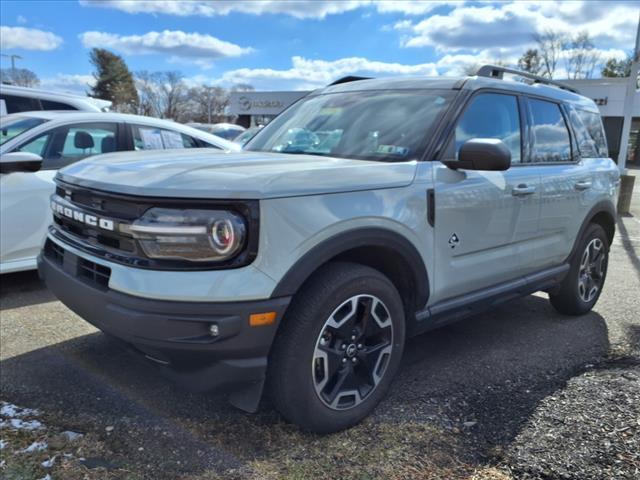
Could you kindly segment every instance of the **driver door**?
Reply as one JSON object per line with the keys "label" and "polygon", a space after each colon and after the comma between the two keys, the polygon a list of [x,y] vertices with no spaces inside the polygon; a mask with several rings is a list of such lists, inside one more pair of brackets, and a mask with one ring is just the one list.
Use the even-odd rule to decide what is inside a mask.
{"label": "driver door", "polygon": [[514,95],[499,93],[480,93],[471,98],[459,118],[445,151],[445,158],[456,158],[462,143],[473,138],[496,138],[502,140],[511,151],[512,165],[507,171],[490,171],[452,170],[440,162],[434,163],[436,272],[432,302],[451,298],[514,279],[535,269],[535,259],[532,248],[537,238],[540,203],[540,176],[521,162],[524,157],[523,143],[524,131],[519,99]]}

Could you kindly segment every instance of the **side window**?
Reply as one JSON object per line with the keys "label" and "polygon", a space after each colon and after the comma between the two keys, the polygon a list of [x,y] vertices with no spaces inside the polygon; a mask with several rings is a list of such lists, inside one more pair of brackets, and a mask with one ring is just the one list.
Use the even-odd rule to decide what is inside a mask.
{"label": "side window", "polygon": [[6,108],[8,114],[29,111],[37,111],[41,110],[40,102],[36,99],[33,98],[2,94],[0,97],[5,100]]}
{"label": "side window", "polygon": [[513,95],[492,93],[478,94],[465,109],[456,126],[454,135],[446,150],[448,156],[457,158],[460,147],[468,140],[475,138],[492,138],[502,140],[511,152],[512,163],[521,163],[521,135],[520,118],[517,98]]}
{"label": "side window", "polygon": [[43,157],[43,170],[55,170],[63,167],[92,155],[112,152],[116,150],[117,142],[116,136],[117,132],[117,124],[99,123],[88,123],[61,127],[40,136],[19,147],[18,151],[26,151],[37,154]]}
{"label": "side window", "polygon": [[597,147],[594,141],[576,110],[573,107],[569,106],[569,122],[572,126],[573,132],[576,138],[578,150],[582,158],[589,158],[598,157]]}
{"label": "side window", "polygon": [[131,125],[135,150],[173,149],[192,148],[199,148],[197,140],[180,132],[150,126],[136,125]]}
{"label": "side window", "polygon": [[59,102],[48,100],[41,99],[42,110],[61,110],[59,111],[68,110],[77,110],[77,108],[67,104]]}
{"label": "side window", "polygon": [[594,156],[605,157],[609,156],[607,144],[604,130],[600,114],[598,113],[577,109],[577,113],[587,131],[589,136],[594,142],[596,151]]}
{"label": "side window", "polygon": [[532,137],[533,142],[532,149],[532,162],[540,163],[559,162],[572,162],[571,142],[568,128],[559,106],[554,103],[542,100],[534,99],[529,99],[530,111],[530,118]]}
{"label": "side window", "polygon": [[52,132],[48,132],[39,136],[25,144],[17,148],[16,151],[27,152],[36,154],[44,158],[47,145],[53,135]]}
{"label": "side window", "polygon": [[[201,140],[199,142],[202,147],[205,148],[210,148],[217,149],[221,150],[222,148],[220,146]],[[190,136],[189,138],[191,138]]]}

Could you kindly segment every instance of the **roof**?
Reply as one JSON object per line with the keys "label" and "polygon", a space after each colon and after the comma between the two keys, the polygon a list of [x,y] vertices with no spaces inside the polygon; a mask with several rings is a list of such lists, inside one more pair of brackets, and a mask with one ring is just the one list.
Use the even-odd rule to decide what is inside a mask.
{"label": "roof", "polygon": [[66,92],[55,91],[5,84],[0,84],[0,91],[7,94],[14,94],[27,96],[35,98],[56,99],[81,102],[88,102],[97,106],[100,108],[111,106],[112,102],[83,95],[74,94]]}
{"label": "roof", "polygon": [[514,92],[546,97],[555,100],[573,104],[585,109],[598,111],[592,100],[579,94],[553,86],[537,83],[529,84],[513,80],[490,78],[482,76],[462,77],[436,77],[416,76],[414,77],[393,77],[359,80],[333,85],[314,91],[312,95],[328,93],[376,90],[399,90],[438,89],[442,90],[455,89],[471,91],[487,88],[512,91]]}

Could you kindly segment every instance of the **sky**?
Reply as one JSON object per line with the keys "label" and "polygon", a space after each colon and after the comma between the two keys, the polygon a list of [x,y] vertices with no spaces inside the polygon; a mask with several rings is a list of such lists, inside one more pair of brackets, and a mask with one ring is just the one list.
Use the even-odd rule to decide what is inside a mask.
{"label": "sky", "polygon": [[[261,1],[158,0],[154,1],[115,0],[18,1],[4,0],[0,3],[0,49],[4,55],[21,55],[16,66],[30,69],[40,77],[42,87],[77,92],[86,91],[93,78],[88,52],[94,47],[106,48],[122,56],[132,71],[180,70],[188,83],[230,87],[239,83],[250,84],[258,90],[303,90],[319,87],[345,75],[385,76],[396,75],[460,75],[467,65],[501,61],[512,65],[526,49],[534,46],[533,35],[551,29],[571,34],[587,30],[603,58],[622,58],[633,49],[640,13],[640,1],[433,1],[315,0]],[[10,59],[1,57],[2,68],[10,68]]]}

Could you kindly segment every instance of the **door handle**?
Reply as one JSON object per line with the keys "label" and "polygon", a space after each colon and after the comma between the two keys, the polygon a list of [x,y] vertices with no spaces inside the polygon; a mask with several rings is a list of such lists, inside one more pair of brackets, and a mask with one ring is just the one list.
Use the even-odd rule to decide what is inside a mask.
{"label": "door handle", "polygon": [[536,186],[529,186],[525,184],[520,184],[512,189],[512,195],[515,196],[525,196],[529,195],[534,194],[536,190]]}
{"label": "door handle", "polygon": [[593,183],[589,180],[582,180],[584,181],[579,181],[574,184],[575,189],[580,191],[590,189]]}

